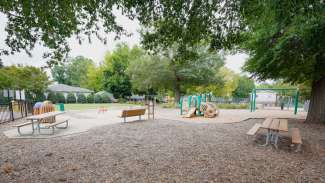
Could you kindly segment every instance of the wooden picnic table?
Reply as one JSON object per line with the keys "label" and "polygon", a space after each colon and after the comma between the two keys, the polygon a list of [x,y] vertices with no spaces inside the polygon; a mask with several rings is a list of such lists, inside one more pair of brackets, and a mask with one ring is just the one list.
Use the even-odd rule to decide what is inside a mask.
{"label": "wooden picnic table", "polygon": [[273,143],[276,148],[278,148],[277,144],[278,144],[279,133],[282,132],[288,132],[288,123],[287,119],[273,119],[269,118],[265,120],[260,127],[261,128],[267,129],[266,141],[264,145],[265,146],[266,146],[271,143]]}
{"label": "wooden picnic table", "polygon": [[25,119],[28,120],[33,120],[40,121],[40,120],[48,118],[57,116],[58,115],[66,113],[62,111],[52,111],[54,112],[50,112],[37,115],[30,116]]}
{"label": "wooden picnic table", "polygon": [[51,112],[35,115],[30,116],[26,118],[26,120],[30,120],[32,123],[32,128],[34,128],[34,123],[36,123],[36,130],[37,128],[40,134],[41,125],[40,127],[40,125],[43,121],[47,119],[52,119],[47,121],[49,123],[55,123],[56,121],[56,116],[66,113],[63,111],[54,111],[52,112]]}

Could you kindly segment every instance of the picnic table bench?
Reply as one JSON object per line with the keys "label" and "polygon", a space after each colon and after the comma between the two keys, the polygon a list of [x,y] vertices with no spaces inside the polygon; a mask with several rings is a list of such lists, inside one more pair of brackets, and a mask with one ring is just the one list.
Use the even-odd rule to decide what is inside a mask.
{"label": "picnic table bench", "polygon": [[[59,121],[56,120],[56,116],[63,114],[65,112],[57,111],[52,111],[54,112],[50,112],[37,115],[30,116],[25,119],[29,121],[19,124],[13,126],[17,128],[19,135],[33,135],[35,131],[35,129],[38,129],[39,134],[41,134],[41,129],[47,129],[52,128],[52,133],[49,134],[54,134],[54,127],[59,128],[67,128],[68,126],[68,119],[59,120]],[[21,129],[20,128],[27,125],[31,125],[32,129],[32,133],[27,134],[25,133],[21,133]],[[62,127],[57,125],[63,124],[64,122],[65,124],[66,125]],[[43,123],[44,121],[48,123]],[[50,119],[52,120],[47,120]]]}
{"label": "picnic table bench", "polygon": [[122,113],[120,117],[124,118],[124,122],[126,122],[126,118],[128,117],[139,116],[139,120],[141,120],[141,115],[144,115],[145,114],[145,110],[147,109],[142,108],[140,109],[128,109],[122,110]]}
{"label": "picnic table bench", "polygon": [[[271,143],[275,146],[276,149],[278,149],[278,141],[280,132],[288,132],[288,121],[285,119],[278,119],[266,118],[262,124],[257,123],[245,134],[250,135],[255,135],[261,127],[262,128],[267,130],[267,131],[265,144],[262,146],[266,146]],[[295,151],[299,151],[301,147],[302,142],[299,129],[297,128],[293,128],[289,131],[291,131],[292,140],[292,144],[297,144],[297,150]]]}

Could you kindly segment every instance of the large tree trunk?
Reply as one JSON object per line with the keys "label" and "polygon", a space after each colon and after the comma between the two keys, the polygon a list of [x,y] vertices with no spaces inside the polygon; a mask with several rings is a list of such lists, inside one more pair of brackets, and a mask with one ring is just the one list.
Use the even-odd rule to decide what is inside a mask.
{"label": "large tree trunk", "polygon": [[318,123],[325,122],[325,77],[322,77],[320,80],[314,81],[312,85],[311,98],[308,111],[306,122],[311,123]]}
{"label": "large tree trunk", "polygon": [[180,100],[180,94],[181,96],[180,89],[180,82],[179,78],[176,77],[174,84],[175,99],[174,104],[175,102],[175,106],[178,106],[178,104]]}

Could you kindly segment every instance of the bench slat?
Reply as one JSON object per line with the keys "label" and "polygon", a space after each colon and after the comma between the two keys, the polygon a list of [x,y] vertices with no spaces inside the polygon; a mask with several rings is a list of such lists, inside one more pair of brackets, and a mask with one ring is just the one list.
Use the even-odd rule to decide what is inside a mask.
{"label": "bench slat", "polygon": [[25,126],[33,123],[31,122],[24,122],[26,123],[16,124],[18,125],[13,125],[13,127],[20,127]]}
{"label": "bench slat", "polygon": [[279,130],[281,131],[288,132],[288,121],[285,119],[280,119]]}
{"label": "bench slat", "polygon": [[270,126],[270,129],[275,130],[279,130],[279,123],[280,123],[279,119],[273,119]]}
{"label": "bench slat", "polygon": [[302,144],[302,140],[300,134],[300,132],[298,128],[291,128],[292,142],[292,143],[297,144]]}
{"label": "bench slat", "polygon": [[131,109],[129,110],[123,110],[122,113],[121,117],[128,117],[135,116],[144,115],[145,113],[145,109]]}
{"label": "bench slat", "polygon": [[257,131],[258,131],[261,126],[261,124],[260,123],[257,123],[245,134],[250,135],[255,135]]}
{"label": "bench slat", "polygon": [[55,123],[46,123],[42,126],[46,127],[50,127],[55,126],[62,123],[66,122],[70,119],[62,119],[62,120],[54,122]]}
{"label": "bench slat", "polygon": [[266,118],[262,124],[261,127],[264,128],[269,128],[270,125],[272,121],[272,118]]}

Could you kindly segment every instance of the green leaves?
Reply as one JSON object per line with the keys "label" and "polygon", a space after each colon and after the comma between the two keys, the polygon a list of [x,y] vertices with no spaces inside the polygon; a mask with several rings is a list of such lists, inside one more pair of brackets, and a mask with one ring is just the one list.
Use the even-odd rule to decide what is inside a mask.
{"label": "green leaves", "polygon": [[325,4],[321,1],[296,1],[292,2],[286,1],[263,1],[263,4],[259,1],[248,1],[242,3],[242,14],[245,21],[249,28],[246,37],[246,41],[242,46],[250,52],[251,56],[243,69],[250,72],[257,78],[261,80],[270,79],[283,79],[288,82],[301,83],[308,81],[317,80],[325,76],[325,44]]}

